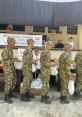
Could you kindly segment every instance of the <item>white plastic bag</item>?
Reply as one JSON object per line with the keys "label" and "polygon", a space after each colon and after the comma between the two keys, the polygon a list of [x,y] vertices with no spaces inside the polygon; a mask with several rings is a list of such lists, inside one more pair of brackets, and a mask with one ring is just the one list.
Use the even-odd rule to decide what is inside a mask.
{"label": "white plastic bag", "polygon": [[51,67],[51,75],[57,76],[56,75],[58,74],[57,67]]}
{"label": "white plastic bag", "polygon": [[19,70],[23,68],[23,63],[21,62],[15,62],[14,64],[15,68]]}
{"label": "white plastic bag", "polygon": [[40,62],[37,62],[36,69],[40,69]]}
{"label": "white plastic bag", "polygon": [[32,72],[35,72],[36,71],[36,67],[33,63],[32,65]]}
{"label": "white plastic bag", "polygon": [[69,80],[68,86],[68,90],[71,96],[73,94],[75,89],[74,85],[74,81],[73,80]]}

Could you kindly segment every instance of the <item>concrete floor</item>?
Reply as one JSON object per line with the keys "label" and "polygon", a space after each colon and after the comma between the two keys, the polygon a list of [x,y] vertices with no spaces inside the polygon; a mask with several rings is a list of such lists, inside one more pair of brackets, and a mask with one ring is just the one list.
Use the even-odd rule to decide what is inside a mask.
{"label": "concrete floor", "polygon": [[35,99],[34,99],[30,102],[22,102],[20,101],[20,97],[16,98],[17,99],[13,98],[14,103],[13,104],[9,104],[5,103],[3,99],[4,95],[2,91],[2,93],[0,93],[0,117],[82,117],[82,100],[77,101],[71,100],[71,103],[69,104],[61,104],[59,99],[60,93],[56,91],[55,91],[52,89],[49,94],[50,95],[52,99],[52,103],[51,105],[47,105],[40,102],[40,96],[36,96]]}

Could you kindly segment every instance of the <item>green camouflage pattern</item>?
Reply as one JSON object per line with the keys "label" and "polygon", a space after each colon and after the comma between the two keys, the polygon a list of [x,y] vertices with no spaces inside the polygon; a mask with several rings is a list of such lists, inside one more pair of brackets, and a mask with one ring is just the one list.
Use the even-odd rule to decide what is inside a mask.
{"label": "green camouflage pattern", "polygon": [[41,93],[42,91],[41,95],[43,95],[43,96],[47,94],[49,89],[50,73],[51,72],[50,69],[51,65],[50,58],[50,54],[49,50],[46,49],[42,51],[41,56],[41,60],[40,58],[41,64],[41,77],[43,84],[42,89]]}
{"label": "green camouflage pattern", "polygon": [[70,65],[71,61],[71,57],[70,53],[65,52],[61,54],[59,60],[59,75],[61,83],[61,94],[62,96],[66,96],[68,93],[68,87],[69,77],[71,74],[71,63]]}
{"label": "green camouflage pattern", "polygon": [[77,53],[75,59],[76,57],[76,91],[79,92],[80,92],[80,91],[82,87],[82,51],[81,51]]}
{"label": "green camouflage pattern", "polygon": [[1,56],[2,54],[2,60],[4,65],[4,69],[2,70],[4,70],[5,78],[5,94],[7,94],[14,89],[15,86],[17,81],[15,68],[14,65],[13,52],[13,50],[12,49],[7,47],[8,48],[6,48],[3,50]]}
{"label": "green camouflage pattern", "polygon": [[26,47],[26,48],[23,55],[23,78],[22,87],[20,89],[21,94],[24,94],[30,90],[31,83],[32,79],[32,72],[31,74],[32,66],[32,49],[31,49],[28,47]]}

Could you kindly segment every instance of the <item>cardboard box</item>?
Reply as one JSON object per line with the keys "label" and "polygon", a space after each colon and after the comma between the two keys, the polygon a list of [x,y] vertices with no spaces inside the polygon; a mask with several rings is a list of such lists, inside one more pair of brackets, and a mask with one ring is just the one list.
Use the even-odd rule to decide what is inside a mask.
{"label": "cardboard box", "polygon": [[39,89],[31,88],[30,93],[33,95],[41,95],[41,89]]}

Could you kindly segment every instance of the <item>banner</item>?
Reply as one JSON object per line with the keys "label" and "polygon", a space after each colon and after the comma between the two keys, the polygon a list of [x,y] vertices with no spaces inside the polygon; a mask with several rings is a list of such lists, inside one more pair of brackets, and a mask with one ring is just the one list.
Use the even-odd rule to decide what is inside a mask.
{"label": "banner", "polygon": [[27,39],[32,38],[34,41],[34,46],[38,47],[42,47],[42,35],[31,35],[17,34],[10,34],[6,33],[8,34],[4,33],[0,33],[0,45],[7,45],[7,37],[11,37],[15,38],[16,42],[15,46],[27,46]]}

